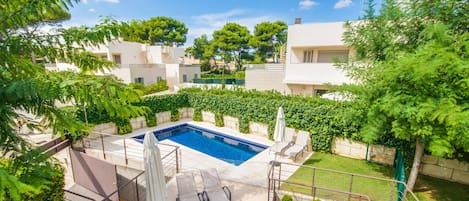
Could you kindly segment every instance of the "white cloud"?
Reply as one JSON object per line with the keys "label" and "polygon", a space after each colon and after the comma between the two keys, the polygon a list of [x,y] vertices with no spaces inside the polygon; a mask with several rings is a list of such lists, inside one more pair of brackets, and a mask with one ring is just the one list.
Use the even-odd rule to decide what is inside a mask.
{"label": "white cloud", "polygon": [[299,7],[301,10],[305,10],[309,9],[314,6],[318,5],[320,4],[316,2],[311,0],[301,0],[299,3]]}
{"label": "white cloud", "polygon": [[83,4],[88,4],[88,0],[83,0],[80,2],[83,2]]}
{"label": "white cloud", "polygon": [[231,22],[237,23],[248,28],[252,32],[256,24],[266,21],[270,21],[283,20],[278,17],[269,15],[257,16],[252,16],[252,13],[256,13],[248,10],[234,9],[226,12],[220,13],[215,13],[205,14],[197,16],[192,16],[193,22],[187,25],[189,29],[186,46],[192,45],[194,39],[204,34],[211,38],[212,33],[216,30],[221,29],[226,23]]}
{"label": "white cloud", "polygon": [[230,22],[234,22],[246,27],[252,31],[255,25],[261,22],[268,21],[272,21],[279,20],[279,18],[274,16],[264,15],[266,16],[242,16],[246,14],[250,11],[244,10],[235,9],[222,13],[218,13],[206,14],[197,16],[193,16],[194,23],[190,28],[189,26],[189,31],[188,35],[194,35],[199,36],[203,34],[207,34],[209,36],[214,32],[212,31],[222,28],[226,23]]}
{"label": "white cloud", "polygon": [[351,6],[352,4],[352,0],[340,0],[335,4],[334,8],[337,9],[339,9]]}
{"label": "white cloud", "polygon": [[89,12],[95,13],[97,11],[93,8],[88,9]]}
{"label": "white cloud", "polygon": [[100,2],[115,3],[120,3],[120,0],[96,0],[96,2]]}

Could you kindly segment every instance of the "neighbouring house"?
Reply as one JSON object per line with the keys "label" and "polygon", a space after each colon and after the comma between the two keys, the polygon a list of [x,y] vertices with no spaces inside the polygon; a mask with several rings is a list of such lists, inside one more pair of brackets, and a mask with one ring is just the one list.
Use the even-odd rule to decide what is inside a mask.
{"label": "neighbouring house", "polygon": [[275,90],[285,94],[292,94],[308,96],[314,96],[323,94],[327,92],[329,84],[336,85],[353,82],[344,72],[336,68],[334,63],[335,58],[342,59],[354,53],[350,48],[346,46],[342,40],[342,35],[345,31],[344,26],[344,22],[322,23],[301,24],[301,20],[296,19],[295,24],[288,27],[288,36],[287,40],[285,64],[248,64],[246,70],[246,83],[245,85],[247,89],[267,90]]}
{"label": "neighbouring house", "polygon": [[[199,78],[201,72],[200,65],[191,65],[190,60],[185,58],[184,48],[163,46],[153,46],[134,42],[130,42],[118,40],[113,40],[97,47],[85,48],[89,51],[107,60],[115,62],[117,67],[98,74],[107,75],[113,75],[119,78],[125,83],[141,83],[145,85],[152,84],[160,80],[166,80],[169,87],[172,88],[176,85],[187,82],[191,82],[195,78]],[[46,68],[50,70],[78,70],[74,65],[57,61],[55,65],[47,65]]]}

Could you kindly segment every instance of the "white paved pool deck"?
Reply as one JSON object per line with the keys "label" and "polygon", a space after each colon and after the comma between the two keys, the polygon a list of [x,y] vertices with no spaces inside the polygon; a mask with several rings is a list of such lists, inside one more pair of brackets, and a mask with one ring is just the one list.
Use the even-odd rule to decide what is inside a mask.
{"label": "white paved pool deck", "polygon": [[[254,201],[263,200],[267,200],[267,186],[268,182],[267,177],[269,165],[269,161],[275,160],[287,162],[296,162],[291,159],[284,157],[277,156],[268,149],[266,149],[242,164],[238,166],[233,165],[228,163],[169,140],[163,140],[162,143],[175,145],[180,147],[181,153],[181,173],[195,173],[198,188],[202,192],[203,185],[197,171],[203,169],[216,168],[223,184],[229,186],[232,192],[233,200]],[[186,119],[175,122],[165,123],[154,127],[139,129],[125,136],[130,137],[143,134],[147,131],[150,131],[162,129],[185,123],[201,127],[231,135],[238,138],[265,145],[270,146],[275,143],[269,140],[264,137],[251,134],[243,134],[231,129],[223,127],[217,127],[212,124],[203,122],[196,122],[189,119]],[[143,145],[139,143],[127,143],[128,151],[132,150],[130,155],[143,158]],[[167,184],[168,200],[175,200],[177,193],[176,179],[172,178]],[[295,168],[290,170],[282,170],[282,176],[288,177],[296,171]],[[297,159],[296,163],[301,163],[313,153],[308,153],[302,158]],[[164,155],[164,149],[161,154]],[[119,149],[115,151],[121,152]]]}

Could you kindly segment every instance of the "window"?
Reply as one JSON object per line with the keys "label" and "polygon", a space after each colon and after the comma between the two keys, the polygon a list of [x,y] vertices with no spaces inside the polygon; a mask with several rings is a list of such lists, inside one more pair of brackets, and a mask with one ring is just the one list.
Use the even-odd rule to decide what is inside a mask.
{"label": "window", "polygon": [[113,61],[117,64],[121,64],[121,56],[119,55],[113,55]]}
{"label": "window", "polygon": [[306,50],[304,51],[303,52],[303,63],[313,63],[313,50]]}
{"label": "window", "polygon": [[162,80],[162,77],[161,76],[157,76],[156,81],[158,82]]}
{"label": "window", "polygon": [[337,59],[342,60],[348,56],[348,50],[319,50],[318,55],[318,63],[334,63],[334,59]]}
{"label": "window", "polygon": [[194,74],[194,79],[197,79],[198,78],[198,74]]}
{"label": "window", "polygon": [[134,79],[134,82],[137,83],[144,84],[144,78],[142,77],[138,77]]}
{"label": "window", "polygon": [[107,55],[103,54],[99,55],[96,55],[99,57],[104,60],[107,60]]}
{"label": "window", "polygon": [[185,74],[183,74],[183,82],[187,82],[187,75]]}

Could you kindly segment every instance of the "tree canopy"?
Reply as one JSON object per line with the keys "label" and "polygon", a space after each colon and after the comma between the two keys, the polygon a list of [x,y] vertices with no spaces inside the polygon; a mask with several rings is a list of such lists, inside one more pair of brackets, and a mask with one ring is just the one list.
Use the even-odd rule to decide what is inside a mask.
{"label": "tree canopy", "polygon": [[[58,28],[46,33],[40,31],[40,27],[45,23],[54,23],[67,18],[68,14],[67,9],[76,1],[60,0],[38,1],[10,1],[0,0],[1,11],[0,16],[0,95],[0,144],[2,158],[0,162],[0,200],[23,200],[27,197],[32,197],[48,188],[52,183],[54,164],[49,157],[30,145],[18,134],[17,125],[18,118],[29,118],[21,114],[27,112],[43,120],[39,123],[30,120],[29,125],[38,128],[52,128],[53,134],[74,138],[87,133],[90,126],[78,119],[73,108],[59,108],[56,103],[66,104],[74,101],[77,106],[95,105],[100,111],[105,111],[114,116],[125,117],[141,115],[145,112],[144,108],[133,106],[132,102],[140,99],[137,93],[130,88],[113,77],[94,76],[93,72],[100,71],[111,67],[112,63],[84,51],[84,46],[94,46],[108,41],[117,36],[121,25],[112,19],[105,19],[98,25],[91,27],[79,27],[67,29]],[[35,62],[35,57],[41,57],[49,61],[59,60],[76,65],[82,71],[78,72],[61,71],[46,71],[43,65]],[[51,189],[61,191],[63,189]]]}
{"label": "tree canopy", "polygon": [[285,22],[281,21],[277,21],[275,22],[263,22],[256,25],[254,29],[254,34],[249,43],[252,47],[256,49],[256,54],[261,57],[264,62],[269,53],[272,57],[273,61],[276,62],[281,46],[286,43],[287,37],[287,29],[288,27]]}
{"label": "tree canopy", "polygon": [[183,45],[186,41],[186,37],[188,30],[184,23],[170,17],[158,16],[159,17],[154,17],[147,20],[133,20],[128,24],[122,26],[123,30],[122,37],[127,41],[131,41],[151,44],[154,45],[158,44],[170,46],[174,44],[177,46]]}
{"label": "tree canopy", "polygon": [[425,149],[435,155],[453,157],[458,150],[469,153],[469,95],[468,91],[469,75],[468,55],[469,51],[469,36],[467,26],[467,15],[469,7],[461,1],[430,1],[426,0],[406,1],[385,0],[378,16],[374,12],[374,1],[369,0],[365,15],[361,21],[347,23],[347,31],[344,35],[344,41],[356,50],[356,58],[359,62],[350,62],[344,69],[348,71],[351,76],[358,80],[357,101],[364,101],[368,108],[365,118],[365,124],[362,130],[365,140],[373,141],[389,131],[397,138],[410,141],[415,143],[415,156],[408,182],[408,186],[412,189],[416,180],[421,158]]}
{"label": "tree canopy", "polygon": [[242,64],[241,62],[243,54],[247,52],[249,48],[248,43],[251,37],[249,30],[244,26],[240,25],[236,23],[226,23],[223,28],[214,32],[213,35],[212,45],[216,48],[215,49],[225,61],[225,62],[229,61],[234,60],[238,69],[240,69]]}

